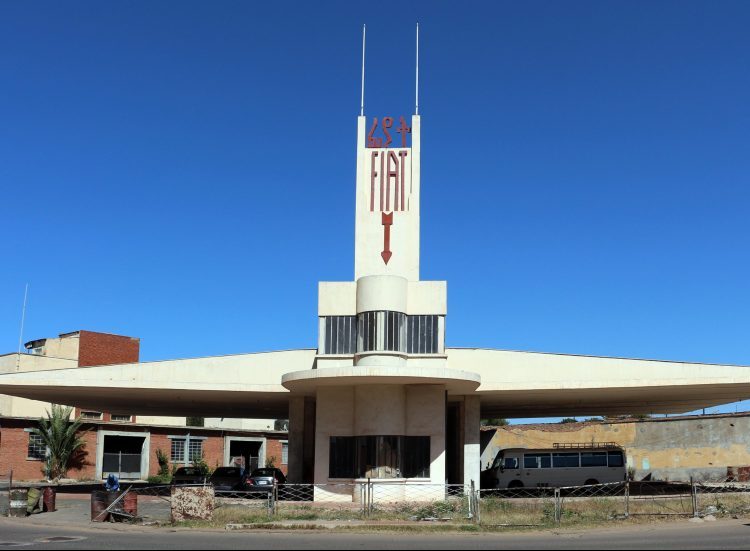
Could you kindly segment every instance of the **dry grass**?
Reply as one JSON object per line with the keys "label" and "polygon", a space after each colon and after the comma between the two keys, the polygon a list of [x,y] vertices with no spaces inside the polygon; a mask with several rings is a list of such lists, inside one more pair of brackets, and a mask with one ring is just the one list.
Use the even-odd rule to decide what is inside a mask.
{"label": "dry grass", "polygon": [[[561,502],[560,523],[555,522],[555,501],[553,497],[510,499],[485,496],[480,502],[481,526],[474,525],[468,515],[468,500],[464,498],[428,503],[404,503],[376,504],[375,509],[370,515],[363,515],[359,503],[308,503],[278,502],[275,515],[269,515],[266,507],[251,507],[229,504],[216,508],[212,521],[191,521],[180,523],[181,526],[222,528],[228,524],[246,524],[258,529],[280,528],[284,529],[321,528],[318,522],[333,521],[368,521],[370,525],[352,525],[351,529],[399,531],[446,530],[492,531],[502,529],[564,528],[605,526],[614,523],[640,524],[669,521],[692,516],[692,500],[690,495],[676,496],[630,496],[628,518],[625,497],[563,498]],[[750,517],[750,494],[717,493],[699,495],[699,511],[719,516]],[[432,519],[437,522],[418,522]]]}

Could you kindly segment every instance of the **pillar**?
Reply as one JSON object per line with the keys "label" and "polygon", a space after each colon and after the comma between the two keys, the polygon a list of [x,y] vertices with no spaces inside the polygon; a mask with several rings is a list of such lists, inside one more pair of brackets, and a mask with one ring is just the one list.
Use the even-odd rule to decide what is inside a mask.
{"label": "pillar", "polygon": [[479,488],[480,478],[481,462],[480,447],[480,398],[477,396],[464,396],[464,402],[462,423],[463,435],[463,462],[464,484],[469,485],[473,479],[475,487]]}
{"label": "pillar", "polygon": [[315,402],[312,398],[303,396],[291,396],[289,402],[289,437],[288,480],[292,483],[312,483],[312,468],[314,461],[315,409]]}

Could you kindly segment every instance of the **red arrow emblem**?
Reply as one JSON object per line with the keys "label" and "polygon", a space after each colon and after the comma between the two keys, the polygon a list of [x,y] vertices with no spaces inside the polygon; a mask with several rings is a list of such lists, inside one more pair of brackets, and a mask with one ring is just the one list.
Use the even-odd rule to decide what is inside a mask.
{"label": "red arrow emblem", "polygon": [[393,223],[393,214],[392,212],[388,214],[384,212],[382,214],[382,224],[384,227],[384,249],[381,253],[381,257],[382,257],[386,265],[387,265],[392,255],[390,248],[390,228]]}

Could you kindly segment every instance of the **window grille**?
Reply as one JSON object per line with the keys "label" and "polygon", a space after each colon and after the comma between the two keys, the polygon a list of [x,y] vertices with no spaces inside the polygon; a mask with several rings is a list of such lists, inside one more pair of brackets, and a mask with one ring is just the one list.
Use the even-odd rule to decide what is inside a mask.
{"label": "window grille", "polygon": [[185,463],[185,439],[172,438],[171,443],[171,461],[177,463]]}
{"label": "window grille", "polygon": [[189,451],[188,460],[191,462],[201,459],[203,454],[203,444],[202,440],[189,439],[188,444],[188,453]]}
{"label": "window grille", "polygon": [[47,452],[47,448],[41,435],[29,433],[27,456],[30,459],[42,460],[46,459]]}
{"label": "window grille", "polygon": [[282,442],[281,445],[282,447],[281,456],[282,454],[281,463],[285,465],[288,464],[288,442]]}

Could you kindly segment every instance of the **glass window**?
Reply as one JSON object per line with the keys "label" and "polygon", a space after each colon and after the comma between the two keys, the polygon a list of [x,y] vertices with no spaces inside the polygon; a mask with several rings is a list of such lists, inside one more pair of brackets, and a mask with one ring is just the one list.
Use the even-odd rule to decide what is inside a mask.
{"label": "glass window", "polygon": [[619,451],[614,451],[612,452],[608,452],[608,463],[609,467],[620,467],[624,466],[624,462],[623,453]]}
{"label": "glass window", "polygon": [[181,438],[173,438],[171,441],[171,462],[184,463],[185,461],[185,439]]}
{"label": "glass window", "polygon": [[607,452],[581,452],[581,467],[592,467],[607,466]]}
{"label": "glass window", "polygon": [[407,322],[407,317],[404,313],[388,311],[381,311],[377,312],[365,312],[358,315],[358,350],[362,352],[383,350],[401,352],[406,352]]}
{"label": "glass window", "polygon": [[31,459],[44,460],[47,454],[47,448],[41,435],[29,433],[29,437],[27,453],[27,458]]}
{"label": "glass window", "polygon": [[553,467],[557,468],[566,467],[579,467],[579,455],[576,451],[575,453],[569,452],[571,453],[552,453],[552,463]]}
{"label": "glass window", "polygon": [[190,462],[193,462],[202,458],[203,454],[203,441],[194,439],[191,438],[188,442],[188,450],[189,454],[188,457]]}
{"label": "glass window", "polygon": [[504,458],[503,467],[504,469],[515,470],[519,468],[519,462],[518,458],[513,457],[513,458],[509,457],[508,458]]}
{"label": "glass window", "polygon": [[551,459],[550,454],[524,454],[524,468],[528,469],[543,468],[551,468]]}
{"label": "glass window", "polygon": [[102,414],[101,412],[89,411],[81,411],[81,417],[84,419],[100,420],[102,418]]}
{"label": "glass window", "polygon": [[330,442],[329,469],[329,478],[355,478],[355,437],[331,437]]}
{"label": "glass window", "polygon": [[358,351],[372,351],[377,350],[376,332],[377,326],[376,312],[365,312],[358,315],[358,326],[357,330],[358,340]]}
{"label": "glass window", "polygon": [[438,315],[413,315],[408,316],[407,347],[407,352],[411,354],[423,354],[438,353],[439,349],[438,344],[439,333],[438,328]]}
{"label": "glass window", "polygon": [[133,416],[129,415],[124,415],[112,414],[111,417],[111,421],[116,422],[131,422]]}
{"label": "glass window", "polygon": [[282,457],[281,459],[281,463],[285,465],[288,464],[288,442],[282,442],[281,444],[282,448],[282,452],[281,453]]}
{"label": "glass window", "polygon": [[430,436],[361,436],[359,437],[330,437],[329,478],[430,478]]}
{"label": "glass window", "polygon": [[410,436],[404,437],[403,452],[403,476],[406,478],[429,478],[430,474],[430,436]]}
{"label": "glass window", "polygon": [[328,316],[324,318],[325,322],[325,340],[323,350],[323,354],[355,354],[357,343],[357,321],[355,316]]}

